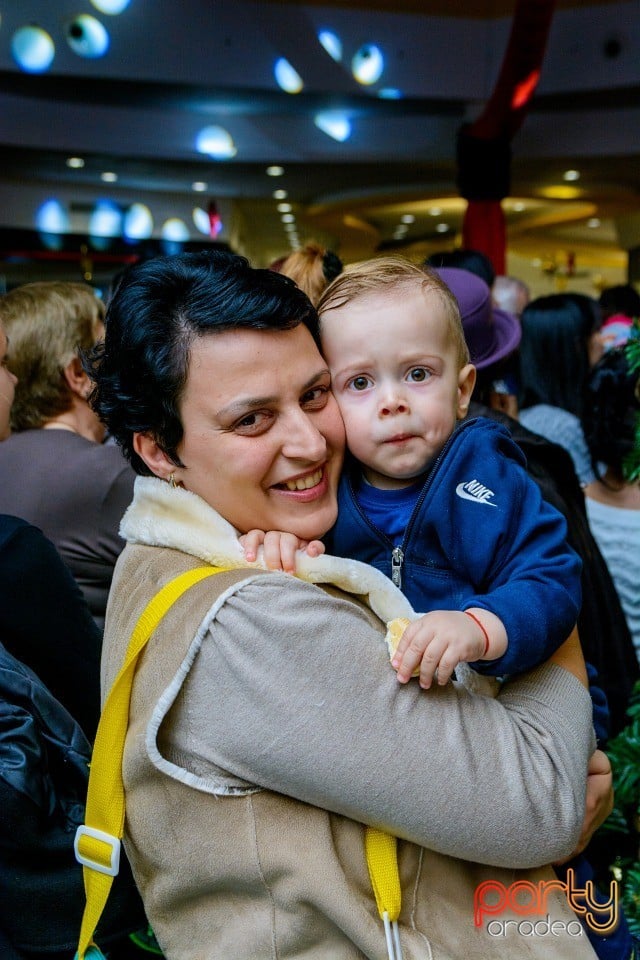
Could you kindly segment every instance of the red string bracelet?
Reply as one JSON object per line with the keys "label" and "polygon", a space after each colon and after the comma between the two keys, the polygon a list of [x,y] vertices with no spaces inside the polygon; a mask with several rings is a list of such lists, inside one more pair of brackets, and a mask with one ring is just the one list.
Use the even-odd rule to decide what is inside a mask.
{"label": "red string bracelet", "polygon": [[484,636],[485,640],[485,646],[481,657],[485,657],[489,649],[490,641],[488,633],[486,629],[480,620],[474,614],[467,610],[463,612],[474,621],[480,628]]}

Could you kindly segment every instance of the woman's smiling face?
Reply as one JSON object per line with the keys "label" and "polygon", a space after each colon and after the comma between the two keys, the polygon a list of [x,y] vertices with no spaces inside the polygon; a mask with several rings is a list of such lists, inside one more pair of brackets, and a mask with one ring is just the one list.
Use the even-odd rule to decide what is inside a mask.
{"label": "woman's smiling face", "polygon": [[306,540],[321,536],[334,524],[337,513],[336,491],[343,457],[344,432],[339,410],[330,389],[330,374],[307,328],[301,324],[290,330],[235,329],[196,338],[191,347],[187,380],[179,406],[184,435],[177,449],[183,467],[167,466],[166,475],[174,469],[177,482],[204,499],[241,533],[253,528],[291,532]]}

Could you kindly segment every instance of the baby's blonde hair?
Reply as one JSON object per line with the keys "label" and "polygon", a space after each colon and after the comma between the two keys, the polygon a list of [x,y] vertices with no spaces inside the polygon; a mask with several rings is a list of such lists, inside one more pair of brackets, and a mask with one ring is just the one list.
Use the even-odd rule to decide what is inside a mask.
{"label": "baby's blonde hair", "polygon": [[378,293],[386,294],[407,286],[419,286],[424,293],[433,291],[437,296],[443,308],[451,339],[456,353],[459,370],[471,361],[465,339],[458,305],[455,297],[437,273],[428,266],[419,266],[407,259],[396,257],[380,257],[349,267],[330,284],[320,298],[317,308],[320,319],[320,332],[322,336],[323,317],[332,310],[340,308],[363,297]]}

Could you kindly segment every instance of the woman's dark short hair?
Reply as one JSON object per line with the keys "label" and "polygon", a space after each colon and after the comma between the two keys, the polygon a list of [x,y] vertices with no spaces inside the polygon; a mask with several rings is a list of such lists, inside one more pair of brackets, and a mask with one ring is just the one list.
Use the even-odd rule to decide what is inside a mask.
{"label": "woman's dark short hair", "polygon": [[132,267],[124,273],[109,304],[105,320],[105,340],[85,356],[85,368],[95,384],[90,402],[138,474],[151,473],[133,449],[133,434],[139,432],[151,435],[176,465],[181,465],[176,449],[184,434],[178,408],[187,377],[191,345],[197,337],[235,329],[286,330],[304,323],[318,343],[318,317],[308,298],[287,278],[269,270],[252,268],[245,258],[219,250],[155,258]]}

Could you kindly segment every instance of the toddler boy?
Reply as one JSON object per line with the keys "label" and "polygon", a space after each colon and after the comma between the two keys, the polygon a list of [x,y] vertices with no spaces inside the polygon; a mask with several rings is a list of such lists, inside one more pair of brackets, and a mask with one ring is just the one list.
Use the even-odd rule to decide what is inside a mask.
{"label": "toddler boy", "polygon": [[460,661],[471,662],[480,672],[498,675],[520,672],[540,663],[572,632],[580,605],[580,560],[565,542],[565,518],[545,502],[524,468],[524,458],[504,427],[482,417],[464,422],[475,381],[475,368],[470,364],[456,300],[437,274],[403,260],[387,258],[370,261],[341,274],[326,290],[318,305],[322,350],[332,373],[332,387],[344,420],[350,455],[340,484],[338,519],[325,544],[328,552],[361,560],[380,568],[404,591],[416,611],[430,611],[406,628],[392,661],[401,682],[406,682],[419,665],[421,686],[428,688],[436,674],[439,684],[445,684]]}

